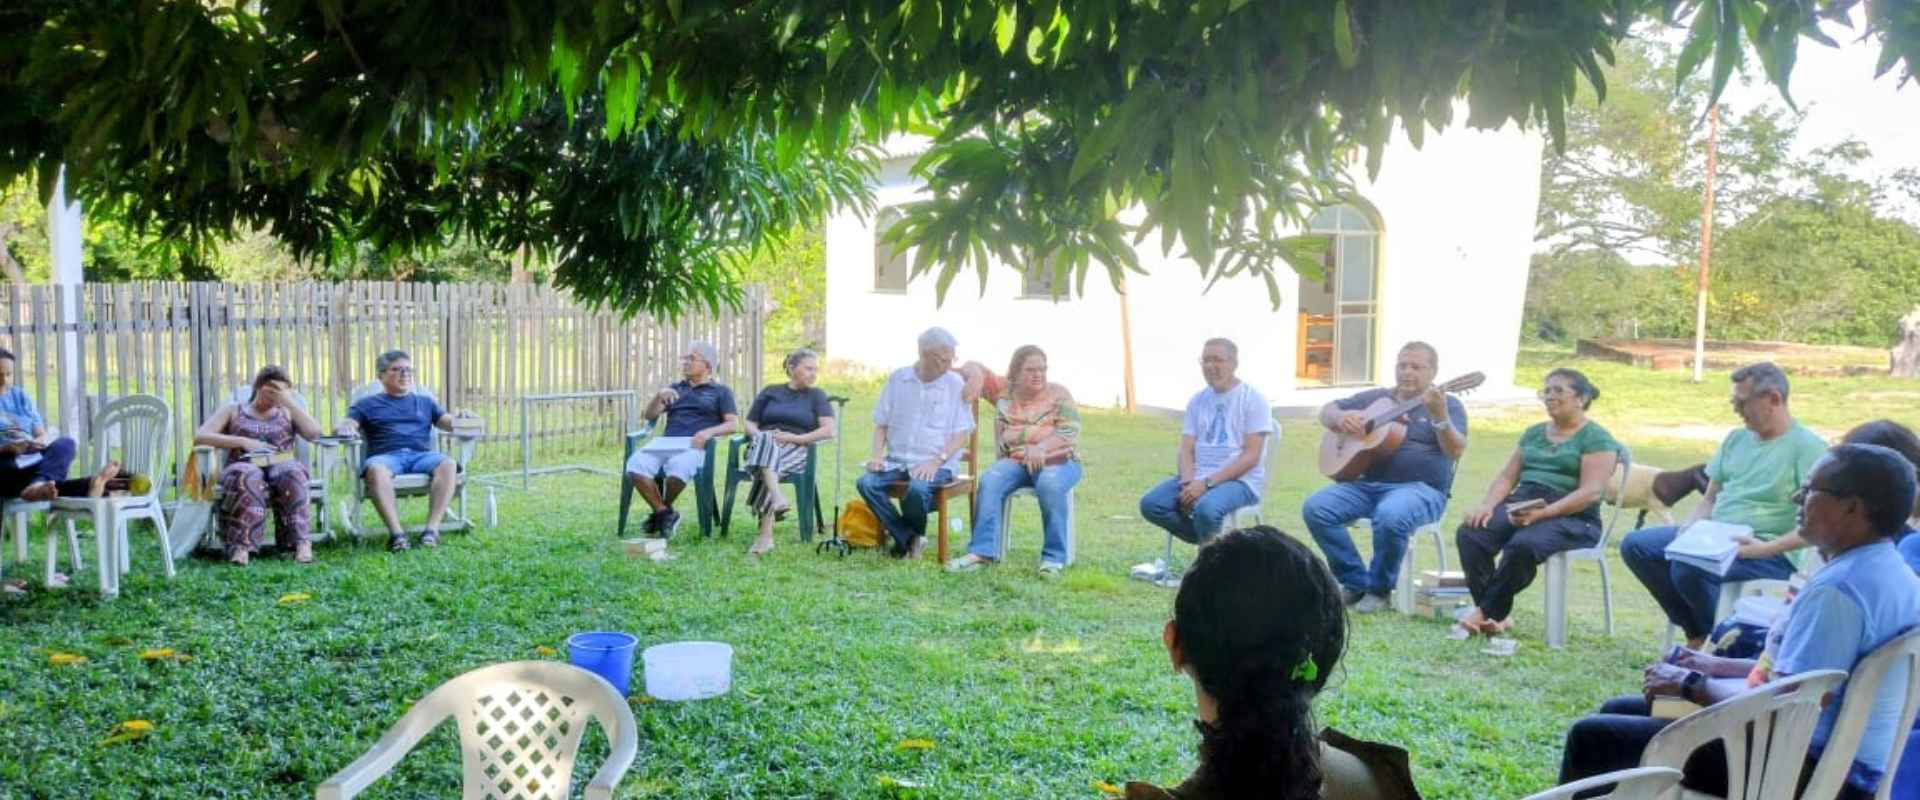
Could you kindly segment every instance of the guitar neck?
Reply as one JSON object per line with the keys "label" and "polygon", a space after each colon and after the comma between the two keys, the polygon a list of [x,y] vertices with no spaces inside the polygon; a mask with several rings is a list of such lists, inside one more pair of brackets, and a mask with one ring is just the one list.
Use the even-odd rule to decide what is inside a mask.
{"label": "guitar neck", "polygon": [[1381,425],[1397,419],[1418,406],[1422,405],[1422,401],[1417,398],[1405,401],[1368,420],[1366,426],[1369,433]]}

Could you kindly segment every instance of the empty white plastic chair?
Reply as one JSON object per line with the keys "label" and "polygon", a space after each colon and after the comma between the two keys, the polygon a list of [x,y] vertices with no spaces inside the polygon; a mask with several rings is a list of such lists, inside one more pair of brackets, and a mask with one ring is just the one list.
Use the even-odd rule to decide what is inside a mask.
{"label": "empty white plastic chair", "polygon": [[[1608,556],[1611,541],[1620,521],[1622,508],[1616,502],[1602,527],[1601,537],[1594,547],[1562,551],[1551,556],[1544,562],[1545,638],[1547,646],[1554,649],[1564,648],[1567,634],[1568,606],[1568,591],[1573,563],[1580,561],[1594,561],[1599,567],[1603,601],[1603,613],[1606,636],[1612,637],[1615,627],[1611,597],[1611,586]],[[1619,483],[1612,495],[1616,500],[1625,496],[1632,461],[1630,451],[1624,446],[1618,450],[1618,465],[1614,471],[1619,477]]]}
{"label": "empty white plastic chair", "polygon": [[[1701,747],[1718,740],[1726,752],[1729,791],[1724,800],[1793,800],[1825,696],[1848,678],[1846,671],[1818,670],[1770,682],[1681,718],[1657,733],[1644,749],[1640,765],[1683,768],[1689,756]],[[1682,798],[1711,797],[1682,789]]]}
{"label": "empty white plastic chair", "polygon": [[1906,684],[1897,718],[1904,721],[1897,729],[1883,777],[1875,795],[1878,800],[1889,800],[1894,776],[1920,706],[1920,629],[1915,629],[1889,640],[1856,664],[1847,685],[1845,697],[1816,769],[1802,796],[1806,798],[1831,798],[1839,791],[1854,760],[1880,688],[1887,680],[1899,680]]}
{"label": "empty white plastic chair", "polygon": [[316,791],[316,800],[345,800],[356,796],[398,764],[424,738],[448,719],[454,719],[462,752],[463,799],[563,800],[571,796],[571,781],[580,742],[589,720],[599,723],[609,744],[608,758],[587,784],[583,796],[589,800],[608,800],[637,755],[637,727],[626,701],[604,678],[569,664],[545,661],[521,661],[483,667],[451,679],[417,702],[368,752],[322,783]]}
{"label": "empty white plastic chair", "polygon": [[1611,791],[1604,794],[1588,795],[1589,800],[1666,800],[1677,795],[1681,771],[1670,767],[1638,767],[1597,776],[1559,786],[1529,796],[1521,800],[1571,800],[1588,792],[1610,787]]}

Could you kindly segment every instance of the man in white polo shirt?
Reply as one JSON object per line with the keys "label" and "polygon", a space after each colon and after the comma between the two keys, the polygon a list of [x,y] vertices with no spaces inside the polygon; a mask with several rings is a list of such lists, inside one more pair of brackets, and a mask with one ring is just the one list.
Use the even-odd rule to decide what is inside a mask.
{"label": "man in white polo shirt", "polygon": [[[925,531],[934,488],[951,480],[975,424],[971,406],[963,398],[964,379],[952,370],[957,342],[945,329],[934,327],[919,335],[919,358],[914,365],[897,369],[887,380],[872,416],[875,426],[870,457],[855,487],[893,542],[890,554],[896,557],[918,558],[926,545]],[[904,481],[909,486],[897,509],[889,497],[888,487]]]}

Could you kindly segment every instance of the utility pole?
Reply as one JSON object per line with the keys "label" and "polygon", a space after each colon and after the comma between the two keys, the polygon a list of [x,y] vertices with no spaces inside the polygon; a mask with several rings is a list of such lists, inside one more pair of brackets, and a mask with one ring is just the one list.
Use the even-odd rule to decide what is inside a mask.
{"label": "utility pole", "polygon": [[1699,260],[1694,348],[1693,382],[1697,384],[1703,381],[1703,373],[1705,330],[1709,285],[1711,243],[1713,226],[1714,187],[1716,170],[1718,106],[1714,105],[1709,112],[1709,136],[1707,144],[1707,160],[1703,207],[1702,239]]}

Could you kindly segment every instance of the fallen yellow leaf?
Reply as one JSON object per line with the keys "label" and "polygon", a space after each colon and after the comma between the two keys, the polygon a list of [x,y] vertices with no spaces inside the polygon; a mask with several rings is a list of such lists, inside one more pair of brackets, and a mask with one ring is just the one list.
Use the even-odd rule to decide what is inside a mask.
{"label": "fallen yellow leaf", "polygon": [[279,598],[278,602],[283,605],[305,602],[312,599],[310,594],[303,592],[295,592],[284,595]]}
{"label": "fallen yellow leaf", "polygon": [[156,649],[148,649],[144,650],[139,654],[142,661],[150,661],[162,659],[170,659],[175,657],[175,651],[170,648],[160,648]]}
{"label": "fallen yellow leaf", "polygon": [[556,655],[556,649],[546,646],[538,646],[535,651],[538,656],[545,657],[551,657]]}
{"label": "fallen yellow leaf", "polygon": [[155,729],[151,721],[135,719],[123,722],[116,726],[113,734],[101,742],[102,747],[140,739],[150,734]]}
{"label": "fallen yellow leaf", "polygon": [[908,789],[919,788],[922,784],[914,781],[894,778],[886,775],[879,775],[878,780],[879,784],[884,787],[900,789]]}
{"label": "fallen yellow leaf", "polygon": [[88,661],[87,656],[70,653],[60,652],[54,652],[49,654],[49,664],[53,666],[78,665]]}
{"label": "fallen yellow leaf", "polygon": [[1120,796],[1124,794],[1123,788],[1111,783],[1095,779],[1092,783],[1093,788],[1109,796]]}
{"label": "fallen yellow leaf", "polygon": [[896,749],[905,750],[929,750],[933,749],[934,745],[933,741],[922,739],[906,739],[896,743]]}
{"label": "fallen yellow leaf", "polygon": [[150,721],[139,719],[135,719],[126,721],[120,724],[119,729],[126,731],[145,732],[149,732],[153,730],[154,726]]}

